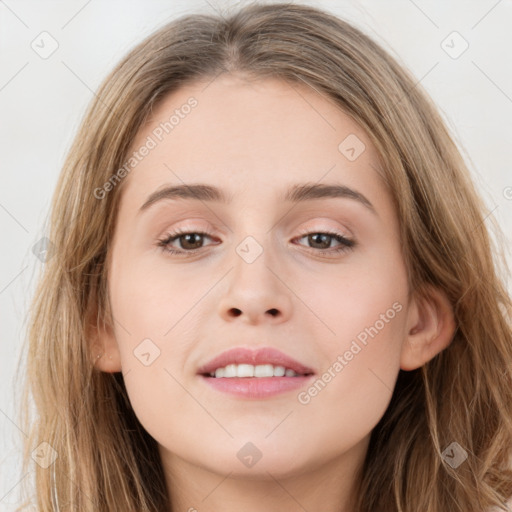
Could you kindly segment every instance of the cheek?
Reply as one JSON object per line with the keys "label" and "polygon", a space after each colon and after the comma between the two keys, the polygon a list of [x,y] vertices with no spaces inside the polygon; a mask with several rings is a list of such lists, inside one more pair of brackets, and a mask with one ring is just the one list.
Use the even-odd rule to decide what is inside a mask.
{"label": "cheek", "polygon": [[[196,331],[190,326],[199,320],[200,301],[206,291],[199,286],[190,286],[191,279],[167,265],[149,265],[139,256],[136,262],[126,257],[116,259],[109,277],[116,337],[121,356],[122,371],[130,402],[137,417],[146,430],[157,439],[163,424],[169,434],[180,423],[176,421],[175,408],[169,405],[183,403],[182,413],[194,415],[191,400],[187,401],[183,388],[180,384],[183,380],[182,371]],[[179,436],[178,427],[174,435]]]}
{"label": "cheek", "polygon": [[115,308],[114,312],[117,320],[123,324],[130,333],[135,332],[137,338],[145,337],[168,340],[176,329],[174,327],[200,300],[205,291],[199,282],[191,275],[187,275],[178,270],[178,266],[168,265],[163,261],[155,265],[154,259],[149,258],[145,260],[140,255],[131,262],[128,257],[119,261],[111,275],[111,292]]}
{"label": "cheek", "polygon": [[360,258],[354,258],[353,263],[341,265],[332,272],[314,275],[314,282],[311,277],[301,283],[301,296],[306,297],[306,302],[312,311],[323,324],[322,331],[323,345],[331,355],[350,346],[351,341],[357,337],[363,343],[371,339],[375,339],[374,348],[378,356],[381,346],[400,340],[403,335],[404,314],[408,293],[406,270],[398,253],[390,247],[387,254],[379,253],[365,254]]}
{"label": "cheek", "polygon": [[[393,264],[389,264],[390,258],[380,258],[357,265],[348,266],[329,278],[321,278],[307,295],[309,304],[323,324],[319,326],[318,349],[322,354],[323,367],[319,383],[304,396],[303,402],[315,402],[315,407],[330,409],[328,405],[342,402],[364,421],[375,420],[384,412],[392,393],[400,365],[400,355],[405,333],[407,297],[408,293],[406,270],[397,254],[393,254]],[[332,412],[335,416],[341,409],[335,408]]]}
{"label": "cheek", "polygon": [[[323,358],[326,362],[315,380],[296,396],[300,409],[296,418],[302,418],[301,423],[309,423],[309,435],[303,448],[313,451],[315,440],[321,439],[335,452],[344,450],[360,441],[372,431],[384,414],[390,402],[400,367],[400,350],[403,337],[405,309],[403,302],[395,300],[396,296],[385,293],[377,294],[375,288],[371,294],[354,296],[353,301],[343,301],[337,315],[329,318],[337,334],[322,336],[327,342],[317,344],[323,351]],[[328,455],[318,454],[320,458]]]}

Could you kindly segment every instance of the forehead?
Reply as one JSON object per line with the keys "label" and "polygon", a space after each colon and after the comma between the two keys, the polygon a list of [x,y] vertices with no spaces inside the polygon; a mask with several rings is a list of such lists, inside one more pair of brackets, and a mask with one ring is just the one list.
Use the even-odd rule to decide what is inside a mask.
{"label": "forehead", "polygon": [[241,192],[256,198],[260,193],[276,198],[281,197],[283,191],[295,183],[329,181],[355,187],[365,180],[368,193],[378,194],[383,185],[379,179],[380,162],[376,151],[370,140],[359,124],[331,101],[305,85],[291,84],[278,79],[248,80],[238,75],[221,75],[215,79],[186,85],[166,96],[153,111],[146,123],[139,131],[132,145],[130,153],[141,153],[144,146],[148,147],[127,177],[123,193],[141,205],[148,193],[166,184],[209,183],[224,187],[228,194]]}

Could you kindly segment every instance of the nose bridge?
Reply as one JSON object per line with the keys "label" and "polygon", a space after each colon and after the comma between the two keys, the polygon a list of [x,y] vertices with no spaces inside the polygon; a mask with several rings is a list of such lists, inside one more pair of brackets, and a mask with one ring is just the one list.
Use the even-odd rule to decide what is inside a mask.
{"label": "nose bridge", "polygon": [[288,290],[279,279],[278,265],[273,257],[274,252],[270,247],[272,237],[264,234],[248,235],[235,247],[235,253],[233,257],[233,271],[229,273],[229,283],[219,304],[219,313],[227,320],[239,317],[251,323],[261,322],[265,319],[283,320],[290,315],[291,303]]}

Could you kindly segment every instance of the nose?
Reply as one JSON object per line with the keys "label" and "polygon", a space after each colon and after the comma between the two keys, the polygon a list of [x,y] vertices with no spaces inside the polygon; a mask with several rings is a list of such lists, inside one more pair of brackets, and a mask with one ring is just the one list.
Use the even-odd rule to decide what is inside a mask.
{"label": "nose", "polygon": [[271,262],[268,253],[264,251],[254,262],[247,262],[236,253],[234,260],[234,268],[227,275],[228,285],[219,302],[218,309],[220,316],[228,322],[239,321],[254,325],[265,322],[276,323],[284,322],[290,317],[292,308],[291,295],[292,293],[286,284],[287,278],[280,270],[280,266]]}

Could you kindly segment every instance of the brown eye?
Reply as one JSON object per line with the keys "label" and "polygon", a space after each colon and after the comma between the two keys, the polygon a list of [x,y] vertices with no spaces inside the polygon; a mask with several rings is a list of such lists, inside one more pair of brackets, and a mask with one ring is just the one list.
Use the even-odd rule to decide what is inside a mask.
{"label": "brown eye", "polygon": [[[305,234],[299,239],[307,238],[308,244],[310,244],[309,248],[313,249],[317,249],[322,252],[332,252],[336,253],[348,250],[355,246],[355,242],[348,239],[339,233],[335,232],[314,232]],[[334,250],[328,251],[333,240],[339,243],[339,246],[332,248]]]}
{"label": "brown eye", "polygon": [[[210,234],[203,232],[193,232],[177,231],[167,235],[165,238],[158,241],[158,245],[166,252],[173,254],[180,254],[187,255],[187,253],[194,253],[202,248],[205,238],[211,238]],[[171,245],[178,240],[179,245],[178,247]]]}

